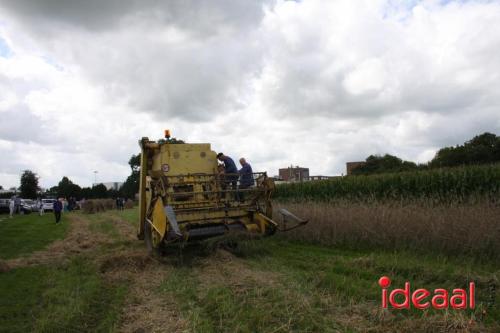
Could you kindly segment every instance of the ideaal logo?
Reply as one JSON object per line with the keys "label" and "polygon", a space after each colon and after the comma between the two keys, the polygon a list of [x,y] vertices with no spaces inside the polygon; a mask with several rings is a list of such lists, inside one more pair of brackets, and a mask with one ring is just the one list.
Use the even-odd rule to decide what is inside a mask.
{"label": "ideaal logo", "polygon": [[[387,290],[391,284],[390,277],[384,276],[379,279],[378,283],[382,288],[382,308],[387,308],[389,303],[394,309],[409,309],[411,304],[418,309],[425,309],[431,306],[436,309],[445,309],[450,307],[454,309],[466,309],[467,307],[474,310],[475,304],[475,286],[474,282],[469,282],[469,289],[453,289],[451,294],[445,289],[435,289],[432,294],[428,289],[419,288],[412,292],[410,282],[405,282],[404,289],[394,289],[391,291]],[[398,297],[399,302],[395,299],[399,294],[403,297]]]}

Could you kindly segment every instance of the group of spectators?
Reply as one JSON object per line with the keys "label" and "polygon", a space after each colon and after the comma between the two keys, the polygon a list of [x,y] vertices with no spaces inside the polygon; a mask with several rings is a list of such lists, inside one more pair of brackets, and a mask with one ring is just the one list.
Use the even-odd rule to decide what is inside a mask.
{"label": "group of spectators", "polygon": [[[231,186],[231,189],[235,191],[235,196],[236,200],[243,201],[244,199],[244,191],[238,191],[241,190],[245,190],[255,185],[255,181],[253,177],[253,172],[250,164],[243,157],[239,159],[241,169],[238,170],[235,163],[231,157],[225,155],[221,152],[222,153],[217,154],[217,159],[224,164],[222,164],[219,172],[223,177],[224,183]],[[239,181],[239,187],[238,184],[238,179]]]}
{"label": "group of spectators", "polygon": [[116,205],[116,209],[119,210],[124,210],[125,203],[127,199],[119,197],[118,196],[115,200]]}
{"label": "group of spectators", "polygon": [[[81,202],[77,202],[75,198],[73,197],[68,198],[70,199],[62,198],[56,199],[53,204],[53,210],[55,217],[55,223],[59,225],[61,218],[61,213],[64,212],[70,212],[76,209],[79,209],[80,207]],[[44,214],[43,204],[40,204],[40,211],[39,209],[40,215]]]}
{"label": "group of spectators", "polygon": [[[52,209],[55,215],[56,223],[60,222],[62,212],[70,212],[74,210],[79,208],[79,204],[73,196],[68,199],[64,198],[55,199]],[[9,202],[9,214],[11,219],[14,214],[18,214],[21,213],[22,207],[22,202],[20,197],[16,195],[11,198]],[[38,210],[40,216],[44,215],[45,211],[44,205],[41,199],[36,201],[36,207]]]}

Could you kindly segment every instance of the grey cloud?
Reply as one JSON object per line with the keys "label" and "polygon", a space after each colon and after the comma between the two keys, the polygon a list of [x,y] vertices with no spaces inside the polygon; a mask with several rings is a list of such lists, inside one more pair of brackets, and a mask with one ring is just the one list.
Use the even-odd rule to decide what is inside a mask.
{"label": "grey cloud", "polygon": [[141,1],[126,1],[119,0],[101,1],[97,0],[81,1],[49,0],[36,1],[22,0],[10,1],[6,0],[1,2],[1,6],[7,9],[14,15],[18,15],[20,19],[33,28],[39,27],[46,28],[51,24],[63,24],[80,26],[89,29],[100,29],[115,25],[118,19],[138,7]]}
{"label": "grey cloud", "polygon": [[[431,113],[455,114],[475,108],[480,109],[499,96],[500,80],[496,74],[500,66],[500,62],[496,56],[500,51],[500,34],[495,31],[494,15],[488,16],[475,26],[454,29],[455,20],[469,19],[463,23],[475,22],[475,16],[480,17],[482,11],[469,16],[463,15],[465,11],[477,11],[478,4],[471,2],[471,9],[465,4],[462,11],[459,4],[448,10],[446,6],[430,10],[432,18],[426,21],[409,12],[404,22],[390,17],[379,17],[360,8],[357,19],[367,23],[344,22],[338,17],[338,22],[328,15],[319,15],[315,24],[298,14],[264,27],[265,37],[267,66],[272,69],[272,79],[264,82],[263,102],[281,117],[286,116],[299,118],[317,116],[351,119],[362,118],[375,119],[389,115],[414,110]],[[499,9],[496,4],[482,4],[491,7],[492,12]],[[436,24],[424,30],[418,24]],[[349,86],[358,87],[357,91]],[[445,36],[442,31],[449,32]]]}
{"label": "grey cloud", "polygon": [[[27,1],[5,2],[5,7],[18,18],[21,25],[52,58],[62,65],[78,66],[83,69],[82,73],[95,84],[104,88],[111,103],[118,105],[125,104],[138,110],[153,114],[159,120],[184,119],[196,122],[206,122],[227,111],[241,109],[245,104],[245,95],[250,81],[260,71],[262,54],[256,31],[264,14],[264,5],[273,1],[234,0],[200,1],[98,1],[64,1],[46,0],[33,3]],[[61,21],[70,28],[66,29],[60,27]],[[101,29],[102,31],[87,31],[90,29]]]}
{"label": "grey cloud", "polygon": [[27,107],[22,105],[15,108],[0,113],[2,120],[0,123],[0,139],[8,141],[31,142],[35,142],[46,143],[51,140],[43,134],[47,134],[40,128],[43,126],[43,122],[36,116],[30,113]]}
{"label": "grey cloud", "polygon": [[215,33],[221,28],[229,26],[242,27],[253,25],[263,17],[263,3],[270,3],[274,0],[257,1],[253,0],[171,0],[167,1],[153,0],[88,0],[84,1],[76,0],[18,0],[14,1],[2,0],[1,5],[35,31],[41,27],[55,33],[51,26],[58,28],[62,26],[78,28],[91,31],[100,31],[113,29],[121,25],[129,24],[135,20],[156,21],[164,25],[174,25],[186,30],[191,30],[203,35],[207,35]]}
{"label": "grey cloud", "polygon": [[[0,12],[7,13],[6,33],[12,42],[14,58],[18,42],[23,53],[37,51],[61,66],[60,86],[68,78],[96,90],[96,94],[84,95],[97,100],[75,113],[83,120],[81,129],[65,121],[55,125],[63,138],[51,151],[67,158],[63,170],[83,177],[94,168],[94,159],[105,177],[111,177],[112,171],[105,175],[105,164],[125,163],[131,153],[138,150],[136,141],[140,136],[160,132],[166,126],[182,139],[196,138],[236,157],[245,154],[255,166],[279,168],[294,163],[311,167],[311,173],[345,173],[345,161],[364,158],[369,154],[389,152],[412,160],[438,147],[459,143],[483,131],[499,131],[500,69],[500,35],[497,30],[498,10],[486,10],[494,3],[469,1],[468,8],[457,2],[449,12],[443,13],[441,5],[428,11],[432,17],[416,22],[410,7],[398,5],[388,14],[378,11],[381,2],[365,1],[361,7],[350,1],[321,2],[313,0],[294,2],[253,1],[215,0],[136,1],[132,0],[114,1],[0,1]],[[7,114],[21,122],[41,123],[28,110],[12,108]],[[12,80],[6,83],[22,96],[37,88],[30,83]],[[25,139],[6,125],[0,124],[0,135],[12,140]],[[52,134],[49,128],[27,128],[38,141]],[[116,128],[122,115],[125,124],[135,124],[134,130],[127,133]],[[40,102],[45,103],[72,95],[79,104],[78,94],[60,93]],[[75,170],[71,163],[81,164],[86,160],[85,171]],[[51,105],[39,108],[39,112],[52,112]]]}

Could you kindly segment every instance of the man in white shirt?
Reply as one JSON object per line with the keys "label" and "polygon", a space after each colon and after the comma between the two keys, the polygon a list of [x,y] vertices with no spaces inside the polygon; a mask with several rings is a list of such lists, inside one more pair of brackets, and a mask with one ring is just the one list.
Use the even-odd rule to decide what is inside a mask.
{"label": "man in white shirt", "polygon": [[9,204],[9,208],[10,218],[12,218],[15,210],[15,197],[12,197],[10,200]]}
{"label": "man in white shirt", "polygon": [[44,215],[44,206],[42,200],[39,200],[38,204],[39,210],[39,215],[42,216]]}

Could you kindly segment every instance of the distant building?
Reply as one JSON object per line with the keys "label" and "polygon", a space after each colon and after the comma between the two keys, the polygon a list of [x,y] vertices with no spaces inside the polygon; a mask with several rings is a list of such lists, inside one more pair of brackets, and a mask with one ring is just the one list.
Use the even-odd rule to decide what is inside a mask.
{"label": "distant building", "polygon": [[357,162],[347,162],[346,165],[346,174],[348,175],[352,175],[352,171],[357,168],[366,164],[367,163],[363,161],[359,161]]}
{"label": "distant building", "polygon": [[287,182],[291,182],[296,181],[296,182],[307,181],[309,180],[309,169],[307,168],[302,168],[298,166],[291,166],[287,168],[283,168],[279,169],[279,178],[282,180]]}
{"label": "distant building", "polygon": [[122,182],[105,182],[101,183],[94,183],[93,186],[99,185],[100,184],[104,185],[108,191],[111,190],[119,190],[120,188],[124,183]]}

